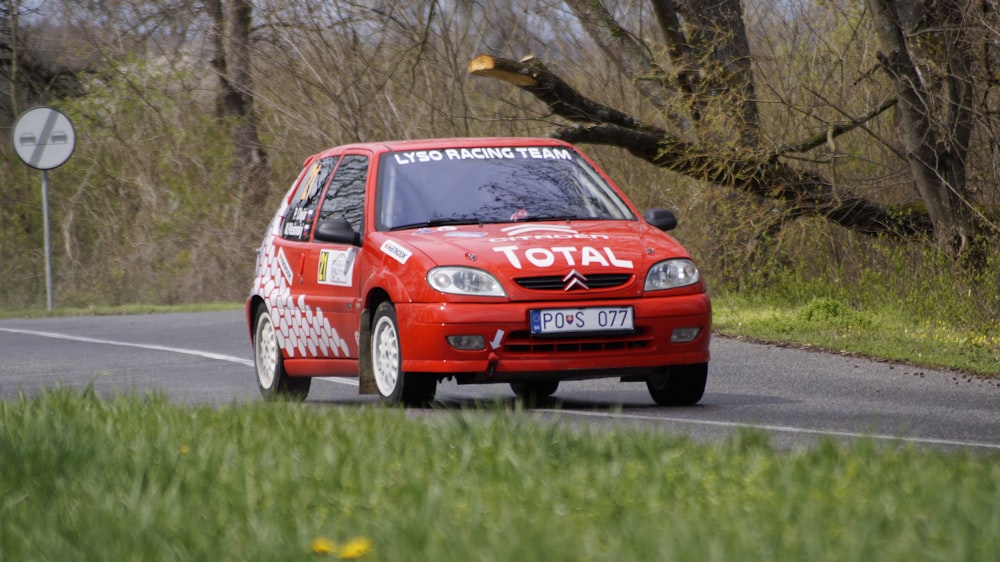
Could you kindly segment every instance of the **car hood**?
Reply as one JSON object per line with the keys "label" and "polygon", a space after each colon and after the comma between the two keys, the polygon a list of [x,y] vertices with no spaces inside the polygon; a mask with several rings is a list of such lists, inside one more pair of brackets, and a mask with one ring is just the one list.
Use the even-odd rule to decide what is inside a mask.
{"label": "car hood", "polygon": [[558,222],[529,222],[429,228],[393,233],[393,239],[403,246],[412,248],[425,256],[435,265],[462,265],[484,269],[502,277],[514,278],[521,277],[563,275],[572,270],[587,275],[603,273],[622,273],[643,274],[652,263],[668,258],[689,257],[685,249],[671,237],[644,222],[636,221],[562,221]]}

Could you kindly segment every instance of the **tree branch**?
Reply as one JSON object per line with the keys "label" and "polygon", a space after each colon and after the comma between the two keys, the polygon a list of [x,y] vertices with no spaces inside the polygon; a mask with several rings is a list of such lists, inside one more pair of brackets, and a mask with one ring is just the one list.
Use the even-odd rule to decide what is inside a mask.
{"label": "tree branch", "polygon": [[548,106],[553,113],[570,120],[578,122],[615,124],[630,129],[663,135],[666,131],[642,122],[620,111],[585,97],[560,78],[549,71],[542,62],[530,57],[517,61],[480,54],[470,61],[466,69],[472,75],[488,77],[500,80],[518,87],[533,95]]}
{"label": "tree branch", "polygon": [[794,145],[780,147],[771,153],[771,158],[793,153],[802,153],[807,152],[861,126],[899,103],[896,97],[888,99],[875,108],[848,123],[836,125],[804,141]]}

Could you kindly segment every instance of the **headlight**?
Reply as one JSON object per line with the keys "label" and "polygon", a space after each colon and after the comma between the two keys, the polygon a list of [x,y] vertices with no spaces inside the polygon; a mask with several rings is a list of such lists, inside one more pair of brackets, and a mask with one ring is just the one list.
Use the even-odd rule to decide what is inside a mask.
{"label": "headlight", "polygon": [[506,296],[505,292],[497,279],[487,272],[475,268],[448,266],[450,267],[437,267],[430,270],[427,275],[427,281],[433,289],[445,293],[476,296],[491,296],[502,297]]}
{"label": "headlight", "polygon": [[692,261],[685,259],[672,259],[659,262],[650,268],[646,277],[644,291],[653,291],[671,289],[691,285],[699,281],[700,275],[696,266]]}

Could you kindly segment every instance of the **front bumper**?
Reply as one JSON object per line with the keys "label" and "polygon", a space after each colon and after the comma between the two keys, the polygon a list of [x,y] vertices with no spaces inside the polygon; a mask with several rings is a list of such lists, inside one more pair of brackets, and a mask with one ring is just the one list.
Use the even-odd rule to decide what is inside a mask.
{"label": "front bumper", "polygon": [[[404,371],[453,375],[472,375],[476,382],[519,380],[534,377],[567,379],[603,376],[637,376],[663,366],[701,363],[708,362],[711,331],[711,305],[706,294],[633,299],[535,303],[524,302],[487,304],[444,303],[396,303],[400,331]],[[635,330],[625,334],[585,334],[550,336],[530,335],[528,319],[530,309],[563,307],[567,304],[577,307],[606,306],[633,306]],[[482,336],[484,348],[476,350],[458,350],[448,343],[448,336]],[[700,328],[697,337],[682,343],[671,343],[671,333],[680,328]]]}

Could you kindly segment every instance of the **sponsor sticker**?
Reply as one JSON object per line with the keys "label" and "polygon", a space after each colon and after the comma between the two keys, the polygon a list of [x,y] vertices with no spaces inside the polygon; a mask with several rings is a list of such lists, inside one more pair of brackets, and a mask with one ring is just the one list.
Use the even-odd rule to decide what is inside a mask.
{"label": "sponsor sticker", "polygon": [[572,151],[566,148],[552,147],[476,147],[469,148],[399,152],[392,154],[395,160],[399,165],[443,161],[468,160],[513,159],[529,159],[572,160]]}
{"label": "sponsor sticker", "polygon": [[321,284],[340,286],[352,286],[353,270],[356,259],[357,249],[353,247],[345,250],[321,250],[318,263],[317,282]]}
{"label": "sponsor sticker", "polygon": [[381,251],[402,264],[405,264],[412,255],[411,251],[396,242],[392,240],[386,240],[380,248]]}
{"label": "sponsor sticker", "polygon": [[524,260],[539,268],[571,266],[588,266],[599,265],[603,267],[613,267],[629,269],[634,269],[633,261],[618,258],[610,247],[604,247],[600,249],[590,246],[577,247],[573,246],[553,246],[548,248],[538,247],[523,249],[516,245],[496,246],[492,251],[503,254],[515,269],[522,269]]}
{"label": "sponsor sticker", "polygon": [[489,242],[498,243],[520,241],[543,240],[609,240],[610,236],[603,234],[580,233],[570,227],[561,225],[529,224],[519,224],[501,229],[506,236],[491,238]]}
{"label": "sponsor sticker", "polygon": [[293,281],[292,270],[287,260],[282,248],[279,248],[277,258],[279,267],[281,271],[287,282],[291,283]]}

